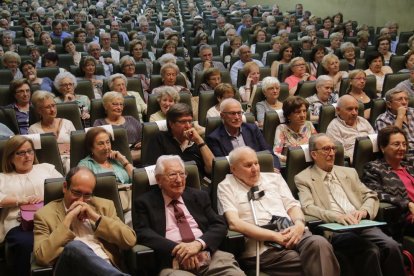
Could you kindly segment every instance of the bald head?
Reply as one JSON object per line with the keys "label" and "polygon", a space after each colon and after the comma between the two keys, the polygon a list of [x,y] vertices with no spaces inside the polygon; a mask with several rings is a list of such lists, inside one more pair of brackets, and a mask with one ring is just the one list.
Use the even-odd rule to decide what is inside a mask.
{"label": "bald head", "polygon": [[336,110],[338,115],[340,119],[344,120],[346,124],[350,126],[354,126],[357,122],[358,113],[358,109],[359,105],[357,100],[352,96],[348,95],[345,95],[341,97],[338,101]]}

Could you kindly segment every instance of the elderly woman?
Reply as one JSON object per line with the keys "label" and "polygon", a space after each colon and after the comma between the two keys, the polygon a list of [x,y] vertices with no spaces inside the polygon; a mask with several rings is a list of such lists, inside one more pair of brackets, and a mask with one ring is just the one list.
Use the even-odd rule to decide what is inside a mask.
{"label": "elderly woman", "polygon": [[157,92],[156,97],[158,103],[160,107],[159,111],[153,114],[151,114],[149,121],[152,122],[163,120],[166,120],[166,114],[170,107],[176,103],[179,102],[180,96],[179,98],[179,94],[174,88],[166,86],[162,89],[161,89]]}
{"label": "elderly woman", "polygon": [[414,68],[414,50],[410,50],[405,54],[404,61],[405,68],[400,70],[399,73],[407,73],[413,70]]}
{"label": "elderly woman", "polygon": [[382,54],[378,52],[372,52],[367,55],[366,60],[366,67],[369,68],[365,70],[366,75],[374,75],[376,79],[376,87],[377,93],[380,97],[382,90],[384,81],[386,73],[387,74],[392,74],[393,70],[388,66],[384,66],[384,60]]}
{"label": "elderly woman", "polygon": [[90,111],[90,100],[87,96],[83,95],[79,95],[75,94],[75,90],[77,86],[77,81],[74,75],[69,72],[62,72],[56,76],[53,84],[59,94],[54,98],[55,103],[72,102],[76,102],[80,110],[82,120],[86,120],[90,118],[89,109]]}
{"label": "elderly woman", "polygon": [[328,53],[330,53],[334,54],[336,50],[340,48],[341,42],[343,38],[343,36],[342,34],[338,32],[333,32],[335,33],[330,34],[329,38],[330,42],[330,46],[328,47],[327,48]]}
{"label": "elderly woman", "polygon": [[370,115],[370,111],[372,106],[372,101],[370,97],[364,92],[364,90],[366,83],[366,74],[363,70],[357,69],[358,70],[354,70],[349,73],[349,81],[350,79],[349,85],[347,91],[347,93],[355,98],[356,100],[364,105],[364,117],[365,119],[369,119]]}
{"label": "elderly woman", "polygon": [[271,50],[266,51],[263,53],[262,62],[265,65],[267,65],[267,57],[269,53],[279,53],[281,46],[283,42],[282,38],[278,36],[274,37],[270,40],[270,42]]}
{"label": "elderly woman", "polygon": [[386,35],[383,35],[378,38],[376,42],[376,48],[378,52],[382,54],[384,63],[385,66],[389,65],[390,61],[392,55],[394,55],[390,50],[391,44],[391,40],[390,36]]}
{"label": "elderly woman", "polygon": [[108,124],[113,125],[120,126],[126,129],[127,132],[128,142],[131,146],[131,153],[134,161],[139,161],[141,153],[140,148],[141,150],[142,124],[132,116],[123,116],[122,114],[124,107],[124,100],[123,95],[117,92],[107,92],[103,97],[103,105],[105,110],[106,116],[105,118],[98,119],[94,122],[94,126],[99,126]]}
{"label": "elderly woman", "polygon": [[326,49],[323,45],[316,45],[316,46],[312,48],[311,55],[311,60],[309,63],[310,71],[312,76],[317,77],[318,68],[320,65],[324,56],[327,54],[327,50]]}
{"label": "elderly woman", "polygon": [[226,68],[230,69],[230,64],[232,55],[233,56],[238,56],[238,50],[242,44],[242,38],[239,36],[235,36],[231,38],[229,42],[231,52],[227,54],[226,52],[224,58],[224,64]]}
{"label": "elderly woman", "polygon": [[21,59],[19,55],[17,53],[10,51],[6,51],[4,54],[2,61],[3,63],[4,68],[10,70],[12,74],[14,79],[19,79],[23,78],[23,75],[19,68],[20,62],[21,64]]}
{"label": "elderly woman", "polygon": [[53,82],[49,77],[45,77],[41,78],[37,77],[37,70],[34,62],[30,60],[24,60],[20,65],[20,69],[23,74],[24,78],[28,80],[30,84],[33,88],[33,90],[44,90],[50,92],[52,92],[52,86]]}
{"label": "elderly woman", "polygon": [[305,61],[302,57],[295,57],[297,58],[293,58],[289,64],[289,69],[292,74],[288,77],[285,80],[289,87],[289,93],[290,95],[294,95],[297,89],[297,87],[300,81],[308,81],[315,80],[315,77],[311,75],[308,71],[307,63]]}
{"label": "elderly woman", "polygon": [[31,139],[20,135],[16,135],[8,140],[5,144],[2,159],[2,173],[0,173],[0,203],[2,214],[0,218],[0,242],[6,241],[9,247],[8,250],[13,252],[11,261],[13,265],[14,271],[13,275],[30,275],[30,256],[33,249],[33,232],[23,230],[21,226],[21,217],[19,208],[21,205],[41,203],[44,197],[44,181],[48,178],[55,178],[63,176],[55,169],[53,165],[45,163],[39,164],[35,154],[34,145]]}
{"label": "elderly woman", "polygon": [[260,69],[258,65],[254,62],[252,61],[244,64],[243,69],[243,74],[245,75],[246,79],[246,83],[245,85],[240,87],[239,89],[239,93],[242,100],[242,102],[251,102],[251,100],[254,96],[256,92],[258,86],[261,86],[260,79]]}
{"label": "elderly woman", "polygon": [[286,162],[286,151],[289,146],[297,146],[308,143],[310,136],[316,133],[316,131],[311,121],[306,120],[309,103],[303,98],[296,96],[289,96],[283,103],[283,107],[282,107],[284,118],[286,119],[286,123],[279,125],[276,129],[274,145],[273,149],[275,154],[277,155],[282,162]]}
{"label": "elderly woman", "polygon": [[43,27],[40,22],[33,22],[31,25],[31,26],[33,29],[36,35],[40,34],[43,30]]}
{"label": "elderly woman", "polygon": [[121,68],[121,73],[125,75],[128,78],[135,78],[140,80],[141,81],[141,85],[144,93],[148,93],[150,83],[150,79],[144,74],[137,74],[135,64],[136,66],[136,62],[133,57],[129,56],[130,55],[125,55],[120,59],[119,64],[120,70]]}
{"label": "elderly woman", "polygon": [[339,93],[341,83],[342,79],[348,77],[348,73],[345,71],[340,71],[340,69],[339,64],[340,64],[339,60],[337,56],[333,54],[328,54],[323,57],[321,64],[327,73],[327,75],[331,77],[333,81],[334,85],[334,93]]}
{"label": "elderly woman", "polygon": [[33,28],[29,26],[25,26],[23,29],[23,37],[25,38],[26,44],[27,45],[35,45],[35,33]]}
{"label": "elderly woman", "polygon": [[355,45],[351,42],[344,42],[340,47],[341,54],[343,58],[347,60],[348,64],[348,70],[354,70],[355,68],[356,62]]}
{"label": "elderly woman", "polygon": [[253,35],[254,41],[255,43],[251,45],[251,50],[252,54],[256,53],[256,47],[257,43],[262,43],[266,42],[267,35],[265,30],[261,29],[259,29],[255,31]]}
{"label": "elderly woman", "polygon": [[78,78],[78,80],[87,80],[91,81],[93,87],[94,93],[95,98],[98,99],[102,98],[103,89],[103,80],[105,79],[105,75],[97,75],[95,74],[96,70],[97,62],[95,58],[91,56],[86,56],[81,59],[80,63],[79,68],[83,77]]}
{"label": "elderly woman", "polygon": [[18,45],[13,43],[13,35],[11,31],[4,31],[2,32],[1,41],[1,45],[2,45],[4,50],[7,51],[18,52]]}
{"label": "elderly woman", "polygon": [[235,89],[231,84],[225,83],[219,83],[214,89],[214,96],[217,100],[217,104],[211,107],[207,112],[206,116],[207,118],[214,117],[220,117],[220,103],[225,99],[230,98],[234,98],[236,94],[236,90]]}
{"label": "elderly woman", "polygon": [[18,79],[11,82],[9,86],[9,90],[15,101],[6,107],[12,108],[15,112],[20,134],[28,134],[29,124],[29,113],[31,104],[30,99],[31,101],[31,90],[30,83],[25,79]]}
{"label": "elderly woman", "polygon": [[31,125],[28,130],[29,134],[40,133],[38,134],[47,133],[53,133],[56,137],[59,148],[60,153],[65,171],[68,171],[70,167],[70,162],[69,158],[70,150],[70,133],[76,130],[72,122],[66,119],[62,118],[57,118],[57,111],[56,104],[54,100],[54,96],[52,93],[45,91],[39,90],[33,93],[32,100],[33,105],[36,112],[40,117],[40,121],[36,123]]}
{"label": "elderly woman", "polygon": [[305,99],[309,102],[310,120],[313,122],[318,122],[320,113],[320,110],[323,105],[327,105],[332,104],[337,102],[338,98],[338,94],[333,93],[333,82],[332,78],[326,75],[320,75],[316,80],[316,87],[317,93]]}
{"label": "elderly woman", "polygon": [[81,53],[76,50],[76,47],[71,37],[66,37],[68,38],[63,39],[62,44],[63,47],[66,52],[72,56],[73,60],[75,66],[79,66],[79,65],[81,58]]}
{"label": "elderly woman", "polygon": [[328,38],[330,33],[332,29],[332,21],[331,17],[327,16],[329,17],[324,18],[323,21],[323,28],[322,28],[318,31],[321,31],[323,33],[323,37],[326,38]]}
{"label": "elderly woman", "polygon": [[144,47],[143,42],[139,40],[132,40],[129,44],[129,50],[130,54],[136,62],[143,62],[146,64],[147,72],[147,76],[150,76],[152,73],[152,69],[153,69],[151,60],[143,57]]}
{"label": "elderly woman", "polygon": [[41,45],[42,45],[47,47],[48,51],[55,52],[56,50],[56,45],[53,44],[52,41],[51,37],[49,33],[45,31],[42,31],[39,36],[39,41],[40,39]]}
{"label": "elderly woman", "polygon": [[82,28],[79,28],[74,31],[74,41],[75,43],[83,45],[83,48],[85,52],[87,52],[87,48],[88,44],[86,42],[87,35],[86,30]]}
{"label": "elderly woman", "polygon": [[377,192],[380,201],[390,203],[399,207],[401,211],[400,223],[402,224],[400,228],[402,232],[409,231],[410,236],[413,234],[414,212],[414,190],[413,186],[414,176],[414,167],[412,163],[406,161],[405,159],[408,148],[408,144],[406,134],[403,130],[395,126],[387,126],[379,131],[377,140],[378,146],[382,154],[382,158],[370,162],[365,165],[363,175],[361,180],[367,187]]}
{"label": "elderly woman", "polygon": [[154,88],[151,93],[158,93],[159,90],[166,86],[168,86],[172,87],[178,92],[183,92],[190,93],[189,89],[183,86],[179,85],[176,84],[177,79],[177,75],[181,72],[180,71],[177,65],[172,63],[167,63],[163,65],[162,66],[160,72],[162,77],[163,83],[163,85],[159,87]]}
{"label": "elderly woman", "polygon": [[208,69],[204,71],[202,79],[203,79],[201,84],[199,88],[199,92],[209,91],[214,90],[217,85],[221,83],[221,74],[219,69],[217,68],[208,68]]}
{"label": "elderly woman", "polygon": [[111,91],[114,91],[119,93],[123,96],[134,96],[140,121],[142,122],[143,120],[143,114],[146,114],[147,110],[147,106],[142,98],[138,92],[131,91],[127,91],[127,85],[128,81],[126,77],[122,74],[117,73],[110,76],[108,80],[108,85]]}
{"label": "elderly woman", "polygon": [[291,62],[293,55],[293,49],[292,45],[288,44],[286,44],[280,49],[279,54],[279,58],[278,56],[277,60],[273,61],[271,67],[271,76],[276,77],[278,77],[279,71],[279,65],[282,64],[287,64]]}
{"label": "elderly woman", "polygon": [[280,83],[278,79],[274,77],[269,76],[264,78],[261,83],[262,87],[262,91],[265,97],[265,100],[256,103],[256,111],[257,115],[256,116],[259,128],[263,128],[265,114],[267,111],[274,110],[278,110],[282,109],[283,103],[277,99],[280,97]]}

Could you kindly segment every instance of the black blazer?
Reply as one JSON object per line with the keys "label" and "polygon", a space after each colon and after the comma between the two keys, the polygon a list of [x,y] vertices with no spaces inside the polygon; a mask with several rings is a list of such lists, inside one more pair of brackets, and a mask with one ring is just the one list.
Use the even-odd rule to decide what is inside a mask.
{"label": "black blazer", "polygon": [[[160,269],[167,267],[171,267],[172,261],[171,253],[177,243],[165,238],[166,228],[166,222],[164,201],[161,190],[157,187],[146,193],[134,200],[133,225],[137,235],[138,242],[155,250],[157,260],[161,265]],[[207,193],[193,188],[187,187],[182,195],[185,204],[190,213],[194,218],[203,234],[200,238],[206,243],[207,249],[213,252],[217,250],[220,244],[227,233],[227,226],[222,216],[218,215],[211,207],[211,203]]]}

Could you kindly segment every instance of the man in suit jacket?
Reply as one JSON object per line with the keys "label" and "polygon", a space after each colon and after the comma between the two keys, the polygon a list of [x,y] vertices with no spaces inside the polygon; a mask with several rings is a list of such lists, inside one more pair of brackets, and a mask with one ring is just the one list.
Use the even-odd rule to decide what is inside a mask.
{"label": "man in suit jacket", "polygon": [[280,169],[280,163],[278,157],[274,155],[273,151],[266,142],[259,128],[254,124],[243,123],[242,118],[242,108],[240,102],[232,98],[230,98],[222,101],[220,105],[220,114],[223,123],[210,134],[206,137],[206,143],[211,150],[214,156],[227,156],[235,148],[242,146],[248,146],[257,152],[258,151],[268,150],[273,154],[274,162],[274,167]]}
{"label": "man in suit jacket", "polygon": [[127,275],[118,270],[123,268],[119,249],[128,249],[136,244],[136,236],[133,230],[122,222],[118,217],[112,201],[97,197],[93,197],[93,191],[96,184],[96,176],[86,167],[76,167],[71,169],[66,177],[63,188],[64,198],[51,202],[37,212],[34,219],[34,254],[36,261],[39,265],[51,265],[55,263],[55,275]]}
{"label": "man in suit jacket", "polygon": [[[155,169],[155,176],[159,187],[151,190],[135,200],[135,211],[133,215],[133,225],[141,244],[154,248],[162,275],[173,273],[175,269],[189,271],[199,275],[203,275],[214,270],[219,271],[224,275],[245,275],[240,269],[232,254],[217,250],[227,231],[227,227],[222,217],[214,212],[207,193],[186,186],[186,177],[184,163],[178,155],[166,155],[158,158]],[[185,220],[193,235],[191,239],[186,239],[179,223]],[[181,208],[185,217],[177,221],[175,212],[177,208]]]}
{"label": "man in suit jacket", "polygon": [[[332,140],[324,134],[312,135],[309,141],[309,152],[315,164],[307,168],[295,177],[295,183],[299,191],[299,197],[304,213],[321,219],[328,223],[335,222],[346,225],[358,224],[363,219],[375,219],[379,206],[379,201],[376,193],[369,189],[361,182],[355,169],[334,165],[336,148]],[[398,243],[386,235],[378,228],[365,228],[357,232],[333,233],[328,233],[329,237],[334,248],[347,256],[361,274],[382,275],[404,275],[404,267],[402,257]]]}

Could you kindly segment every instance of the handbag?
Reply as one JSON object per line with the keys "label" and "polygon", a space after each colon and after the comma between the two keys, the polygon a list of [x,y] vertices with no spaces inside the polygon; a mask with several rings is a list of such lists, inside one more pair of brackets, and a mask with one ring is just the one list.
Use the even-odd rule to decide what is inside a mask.
{"label": "handbag", "polygon": [[403,255],[405,262],[405,267],[406,275],[409,276],[414,276],[414,258],[412,254],[408,251],[406,250],[402,250]]}
{"label": "handbag", "polygon": [[121,203],[124,214],[125,213],[131,210],[132,206],[132,191],[131,184],[118,184],[118,190]]}
{"label": "handbag", "polygon": [[25,231],[32,231],[34,226],[34,222],[33,221],[35,212],[41,208],[44,204],[44,202],[38,202],[40,203],[30,204],[25,204],[20,206],[21,224],[22,229]]}

